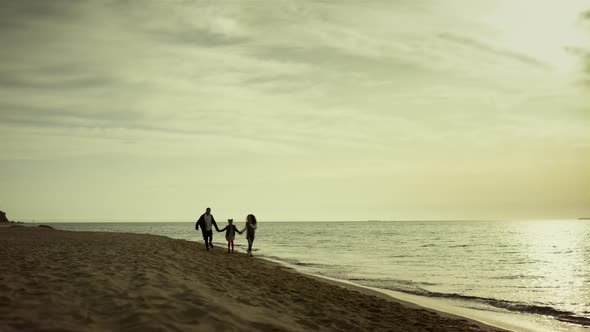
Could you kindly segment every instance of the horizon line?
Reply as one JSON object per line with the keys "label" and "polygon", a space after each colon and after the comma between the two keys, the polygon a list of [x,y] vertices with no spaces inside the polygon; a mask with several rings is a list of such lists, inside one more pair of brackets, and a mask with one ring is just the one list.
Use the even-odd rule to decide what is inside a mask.
{"label": "horizon line", "polygon": [[[590,220],[590,218],[584,217],[580,217],[576,218],[500,218],[478,219],[379,219],[357,220],[260,220],[263,222],[290,223],[334,223],[338,222],[345,223],[361,222],[366,223],[393,222],[480,222],[503,221],[545,221]],[[80,220],[57,220],[53,219],[47,220],[38,220],[34,220],[22,221],[12,221],[10,222],[37,223],[189,223],[196,222],[196,220],[123,220],[88,220],[84,221]],[[221,223],[226,220],[220,220]]]}

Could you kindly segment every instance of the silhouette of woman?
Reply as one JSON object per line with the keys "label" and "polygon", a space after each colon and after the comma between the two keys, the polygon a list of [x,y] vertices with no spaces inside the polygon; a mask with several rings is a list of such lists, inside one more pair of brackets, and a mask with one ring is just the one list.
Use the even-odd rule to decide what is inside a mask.
{"label": "silhouette of woman", "polygon": [[255,238],[255,234],[257,227],[257,222],[256,218],[253,214],[249,214],[246,219],[246,223],[244,229],[240,231],[242,232],[247,231],[246,236],[248,243],[248,256],[252,256],[252,246]]}

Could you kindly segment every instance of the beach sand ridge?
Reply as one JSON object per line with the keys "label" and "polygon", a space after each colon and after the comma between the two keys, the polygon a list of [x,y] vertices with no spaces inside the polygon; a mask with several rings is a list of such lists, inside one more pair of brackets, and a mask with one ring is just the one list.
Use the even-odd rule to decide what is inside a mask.
{"label": "beach sand ridge", "polygon": [[409,306],[353,290],[307,276],[275,263],[256,258],[250,258],[241,253],[228,255],[222,247],[206,252],[201,243],[172,239],[160,236],[116,233],[74,232],[28,227],[0,228],[0,251],[2,255],[0,274],[0,330],[5,331],[245,331],[379,331],[500,331],[466,319],[446,317],[434,311]]}

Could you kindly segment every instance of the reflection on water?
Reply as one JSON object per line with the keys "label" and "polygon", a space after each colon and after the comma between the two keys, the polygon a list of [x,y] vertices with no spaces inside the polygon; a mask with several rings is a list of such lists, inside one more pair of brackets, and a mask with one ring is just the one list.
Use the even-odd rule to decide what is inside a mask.
{"label": "reflection on water", "polygon": [[[589,227],[583,222],[572,222],[566,223],[559,221],[545,221],[541,222],[528,222],[523,224],[521,233],[528,260],[532,262],[527,270],[527,276],[536,274],[543,277],[534,280],[542,280],[536,287],[544,287],[544,292],[549,298],[560,299],[559,307],[568,311],[583,312],[590,299],[590,293],[587,263],[584,259],[588,252],[588,248],[584,248],[585,236],[589,234],[584,228]],[[532,302],[537,299],[532,296],[528,300]],[[575,303],[571,300],[578,298],[579,302]]]}

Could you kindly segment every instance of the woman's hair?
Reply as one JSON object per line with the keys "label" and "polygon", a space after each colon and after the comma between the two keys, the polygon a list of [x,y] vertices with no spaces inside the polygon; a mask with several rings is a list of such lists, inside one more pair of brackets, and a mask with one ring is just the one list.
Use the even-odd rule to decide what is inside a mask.
{"label": "woman's hair", "polygon": [[256,224],[257,222],[256,218],[253,214],[249,214],[247,217],[247,220],[251,222],[252,224]]}

